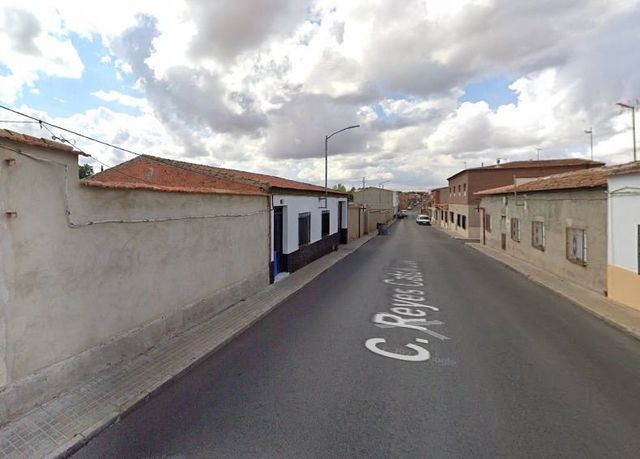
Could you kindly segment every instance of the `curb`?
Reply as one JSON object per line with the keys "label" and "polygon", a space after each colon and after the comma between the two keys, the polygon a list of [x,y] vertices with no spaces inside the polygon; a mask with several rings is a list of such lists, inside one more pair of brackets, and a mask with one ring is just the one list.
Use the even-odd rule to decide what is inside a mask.
{"label": "curb", "polygon": [[[225,337],[222,341],[193,360],[179,371],[158,382],[149,390],[140,392],[135,399],[131,400],[116,408],[103,418],[45,454],[44,457],[51,458],[66,458],[77,452],[99,434],[112,425],[118,422],[157,394],[168,385],[176,381],[185,375],[202,362],[210,357],[254,325],[280,306],[286,300],[348,256],[376,237],[378,233],[372,232],[351,243],[352,247],[347,248],[348,244],[342,246],[343,250],[339,253],[334,261],[321,269],[311,277],[296,287],[286,296],[254,318],[238,330]],[[217,316],[212,316],[208,320],[213,320]],[[340,248],[335,251],[340,252]]]}
{"label": "curb", "polygon": [[[543,287],[561,296],[611,326],[619,330],[640,341],[640,331],[634,328],[613,319],[607,315],[597,310],[586,305],[568,293],[547,284],[540,280],[534,276],[524,272],[509,264],[505,261],[497,257],[492,256],[491,254],[467,242],[466,246],[498,262],[509,269],[521,275],[534,283]],[[613,305],[619,305],[610,300],[603,298],[613,303]],[[627,308],[623,304],[619,306]]]}

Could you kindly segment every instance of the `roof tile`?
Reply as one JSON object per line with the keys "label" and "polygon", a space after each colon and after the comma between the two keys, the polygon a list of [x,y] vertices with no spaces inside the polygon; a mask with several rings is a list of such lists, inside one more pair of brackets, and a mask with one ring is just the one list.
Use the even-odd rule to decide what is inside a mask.
{"label": "roof tile", "polygon": [[449,180],[463,173],[473,171],[489,171],[499,169],[504,169],[508,170],[513,169],[544,168],[575,166],[594,167],[604,166],[605,163],[586,159],[576,158],[567,158],[563,159],[537,160],[515,161],[503,163],[480,167],[464,169],[447,178]]}
{"label": "roof tile", "polygon": [[5,139],[19,143],[34,146],[50,149],[61,151],[84,156],[90,156],[80,151],[74,150],[72,146],[51,140],[36,137],[6,129],[0,129],[0,138]]}
{"label": "roof tile", "polygon": [[512,193],[516,191],[520,193],[527,192],[533,192],[574,189],[595,188],[606,186],[607,177],[611,175],[616,175],[635,172],[640,172],[640,161],[620,165],[608,166],[574,171],[551,175],[531,180],[521,184],[504,186],[481,191],[474,194],[481,196]]}
{"label": "roof tile", "polygon": [[[324,193],[324,187],[268,175],[215,167],[174,160],[147,155],[143,155],[87,178],[81,182],[86,185],[107,188],[138,189],[145,189],[163,191],[265,195],[268,191],[287,190],[320,193]],[[329,194],[342,196],[347,194],[334,190],[329,190]]]}

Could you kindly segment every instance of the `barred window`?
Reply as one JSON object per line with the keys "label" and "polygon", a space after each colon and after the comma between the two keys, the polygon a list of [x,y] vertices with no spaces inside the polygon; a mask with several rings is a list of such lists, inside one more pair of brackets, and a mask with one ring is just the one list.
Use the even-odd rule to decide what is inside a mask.
{"label": "barred window", "polygon": [[587,235],[585,229],[567,228],[567,259],[574,263],[586,266],[587,262]]}
{"label": "barred window", "polygon": [[310,243],[310,236],[311,218],[310,213],[300,213],[298,217],[299,247]]}
{"label": "barred window", "polygon": [[520,242],[521,231],[520,226],[520,220],[517,218],[511,218],[511,239],[517,242]]}
{"label": "barred window", "polygon": [[537,249],[544,251],[545,249],[545,239],[544,222],[538,221],[532,221],[532,246]]}

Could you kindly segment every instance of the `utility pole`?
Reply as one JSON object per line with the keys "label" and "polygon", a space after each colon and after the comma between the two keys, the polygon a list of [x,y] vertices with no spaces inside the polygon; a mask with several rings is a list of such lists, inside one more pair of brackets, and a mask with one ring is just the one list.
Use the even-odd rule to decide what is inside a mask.
{"label": "utility pole", "polygon": [[362,206],[364,207],[366,201],[365,200],[365,192],[366,194],[365,187],[365,177],[363,177],[362,182]]}
{"label": "utility pole", "polygon": [[540,158],[540,153],[542,149],[538,147],[537,149],[536,147],[537,155],[537,159],[539,162]]}
{"label": "utility pole", "polygon": [[617,103],[616,105],[621,106],[619,107],[630,109],[632,114],[632,123],[633,145],[633,155],[634,161],[637,161],[636,140],[635,116],[635,110],[636,108],[634,104],[634,106],[623,103]]}
{"label": "utility pole", "polygon": [[328,206],[328,142],[331,137],[337,134],[346,130],[360,127],[360,125],[352,125],[339,130],[325,136],[325,208],[329,207]]}
{"label": "utility pole", "polygon": [[593,129],[592,127],[588,130],[583,131],[585,132],[585,133],[590,135],[591,154],[591,158],[592,162],[594,158],[593,141]]}

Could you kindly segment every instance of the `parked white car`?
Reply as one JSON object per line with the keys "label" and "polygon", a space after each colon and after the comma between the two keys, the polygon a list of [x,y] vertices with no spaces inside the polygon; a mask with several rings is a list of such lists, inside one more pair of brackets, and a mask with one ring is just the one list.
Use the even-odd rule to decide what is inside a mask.
{"label": "parked white car", "polygon": [[419,214],[416,219],[416,223],[420,225],[430,225],[430,217],[426,215],[422,214]]}

